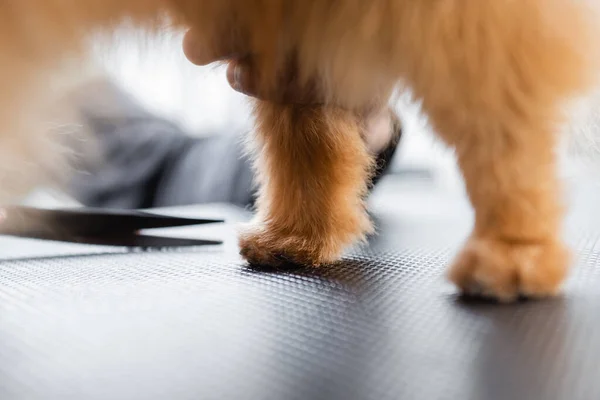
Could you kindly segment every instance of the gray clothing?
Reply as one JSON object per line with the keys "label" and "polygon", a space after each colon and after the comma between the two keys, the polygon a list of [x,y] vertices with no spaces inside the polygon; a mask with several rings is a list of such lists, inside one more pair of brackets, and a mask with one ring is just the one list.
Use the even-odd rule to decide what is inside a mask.
{"label": "gray clothing", "polygon": [[[78,168],[80,172],[70,181],[70,194],[85,206],[127,209],[161,207],[218,202],[235,204],[244,207],[251,206],[254,200],[253,173],[249,160],[244,156],[243,145],[240,140],[242,132],[216,133],[197,137],[190,136],[174,123],[154,115],[145,110],[128,95],[109,82],[103,83],[78,101],[79,111],[100,146],[102,161],[94,163],[87,159]],[[377,173],[373,180],[373,184],[385,170],[395,151],[400,132],[398,125],[396,138],[384,152],[379,155]]]}

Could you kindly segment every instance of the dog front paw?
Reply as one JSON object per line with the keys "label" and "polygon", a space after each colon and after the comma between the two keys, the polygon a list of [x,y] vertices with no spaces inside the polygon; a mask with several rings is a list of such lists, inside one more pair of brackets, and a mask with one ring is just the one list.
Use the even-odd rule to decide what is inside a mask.
{"label": "dog front paw", "polygon": [[560,289],[568,269],[569,257],[568,251],[559,241],[553,240],[527,243],[480,237],[471,237],[449,270],[449,279],[453,282],[466,294],[475,295],[496,299],[502,302],[511,302],[516,300],[521,296],[533,298],[540,298],[556,295]]}
{"label": "dog front paw", "polygon": [[314,267],[335,262],[340,258],[342,251],[342,245],[332,245],[331,240],[320,240],[320,238],[314,238],[291,235],[287,235],[260,224],[253,224],[244,228],[239,236],[240,255],[253,266],[272,267],[278,268],[288,266],[309,266]]}

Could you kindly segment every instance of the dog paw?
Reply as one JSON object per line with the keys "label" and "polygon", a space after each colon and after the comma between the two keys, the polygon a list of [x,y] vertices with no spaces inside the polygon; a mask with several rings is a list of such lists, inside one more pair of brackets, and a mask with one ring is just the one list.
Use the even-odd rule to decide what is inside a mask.
{"label": "dog paw", "polygon": [[523,296],[530,298],[541,298],[556,295],[559,291],[567,272],[569,260],[569,255],[566,249],[560,242],[552,240],[547,242],[523,243],[480,237],[471,237],[449,270],[449,279],[459,287],[466,294],[496,299],[502,302],[512,302]]}
{"label": "dog paw", "polygon": [[285,235],[260,225],[251,225],[243,229],[239,236],[240,255],[252,265],[266,267],[305,266],[319,266],[337,261],[340,256],[341,250],[326,246],[327,241],[322,241],[315,238],[305,238],[298,236]]}

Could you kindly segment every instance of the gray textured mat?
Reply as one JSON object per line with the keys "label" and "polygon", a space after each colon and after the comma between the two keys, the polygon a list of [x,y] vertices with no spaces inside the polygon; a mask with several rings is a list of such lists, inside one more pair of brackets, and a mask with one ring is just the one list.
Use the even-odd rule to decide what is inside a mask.
{"label": "gray textured mat", "polygon": [[[416,399],[600,399],[600,281],[598,235],[574,229],[570,237],[581,257],[561,299],[507,306],[461,301],[443,278],[443,269],[469,228],[470,218],[460,200],[429,193],[405,192],[406,205],[391,209],[402,189],[383,186],[373,201],[381,233],[367,248],[353,250],[343,263],[328,269],[269,273],[251,270],[236,255],[232,228],[224,227],[217,232],[227,242],[225,246],[172,251],[138,252],[72,245],[64,247],[14,239],[0,239],[5,260],[0,263],[0,399]],[[450,208],[445,219],[422,210],[429,197]],[[196,211],[238,219],[243,215],[227,208],[200,209]],[[26,259],[17,249],[29,245],[46,250]],[[178,230],[183,234],[206,236],[207,228]]]}

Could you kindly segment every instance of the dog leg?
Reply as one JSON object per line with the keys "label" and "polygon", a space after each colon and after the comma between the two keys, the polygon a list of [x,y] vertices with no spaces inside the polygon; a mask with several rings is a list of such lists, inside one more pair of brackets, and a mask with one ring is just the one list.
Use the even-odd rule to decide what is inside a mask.
{"label": "dog leg", "polygon": [[568,252],[559,238],[563,212],[559,199],[559,184],[556,171],[555,149],[563,102],[587,87],[590,66],[585,57],[586,39],[584,22],[572,2],[553,1],[545,4],[531,0],[523,2],[493,2],[469,3],[469,7],[442,7],[438,15],[421,14],[436,21],[427,33],[427,43],[407,43],[404,53],[412,64],[407,63],[407,76],[438,134],[454,148],[466,182],[466,189],[475,210],[475,226],[470,238],[450,269],[449,278],[463,291],[511,302],[521,295],[542,297],[556,294],[565,278],[569,262]]}
{"label": "dog leg", "polygon": [[[563,214],[559,199],[559,186],[555,171],[554,146],[554,127],[544,119],[530,116],[526,124],[511,125],[506,118],[471,114],[466,121],[466,125],[458,124],[446,115],[432,111],[432,116],[441,134],[456,148],[459,163],[465,178],[467,190],[475,210],[476,220],[472,235],[450,269],[449,278],[464,292],[492,297],[505,301],[515,300],[519,296],[542,297],[556,294],[566,274],[569,260],[568,254],[559,237],[561,219]],[[452,135],[459,132],[459,136]]]}
{"label": "dog leg", "polygon": [[290,106],[261,102],[257,106],[257,132],[259,148],[256,167],[260,188],[257,204],[257,220],[243,231],[240,238],[241,253],[250,263],[265,266],[279,266],[292,263],[315,266],[336,261],[341,255],[346,246],[364,237],[373,230],[364,205],[368,179],[372,169],[372,159],[361,136],[363,123],[354,113],[335,108]]}

